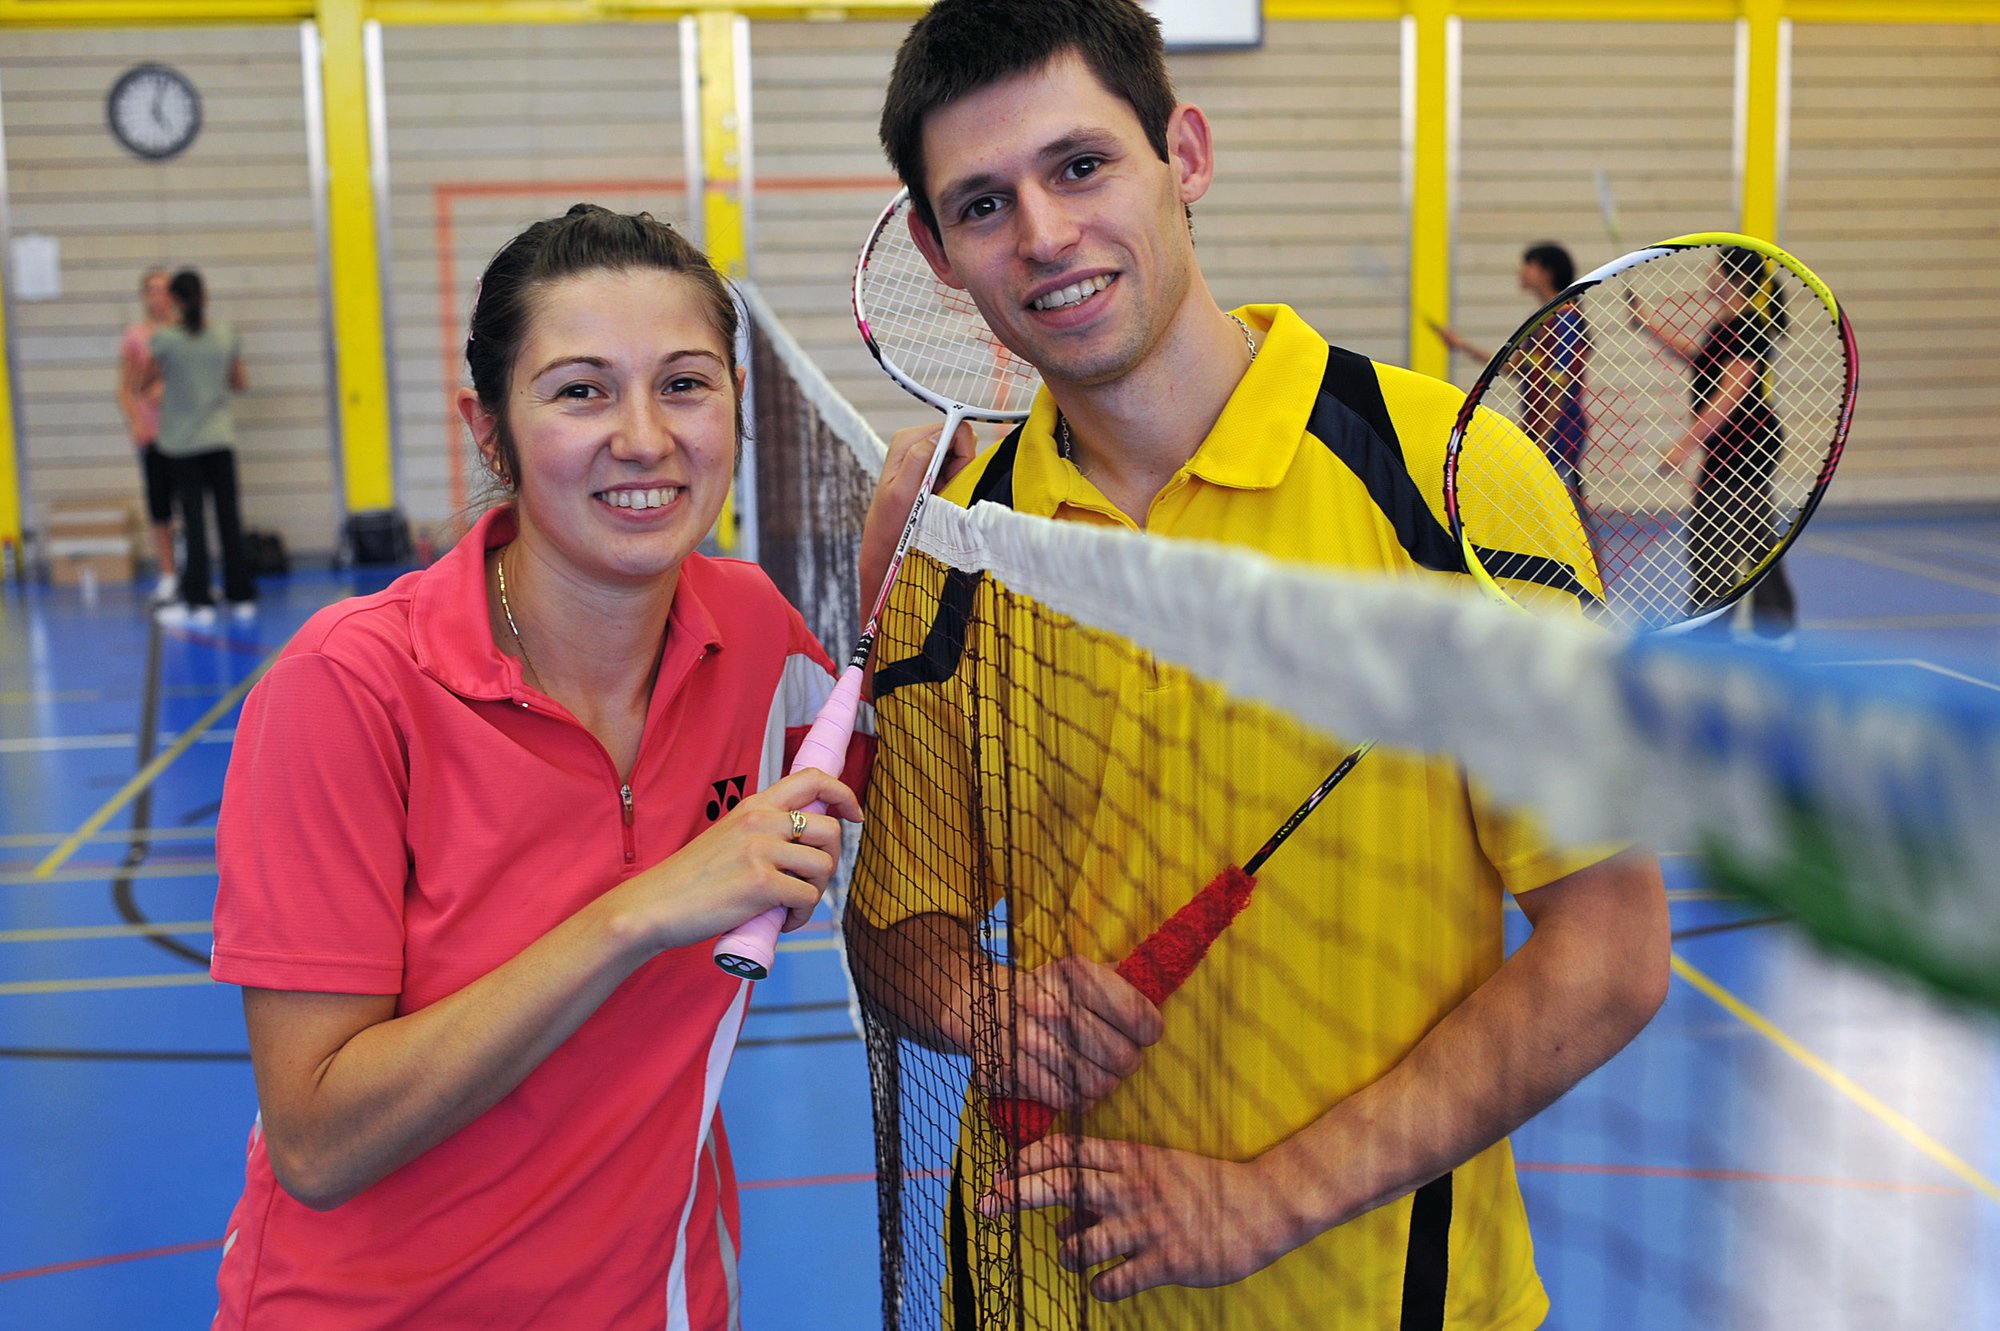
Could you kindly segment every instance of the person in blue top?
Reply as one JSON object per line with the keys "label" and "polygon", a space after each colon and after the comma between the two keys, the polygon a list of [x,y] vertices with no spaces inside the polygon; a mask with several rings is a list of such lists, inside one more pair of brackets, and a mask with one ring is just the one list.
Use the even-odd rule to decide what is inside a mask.
{"label": "person in blue top", "polygon": [[[1582,312],[1571,305],[1546,322],[1524,349],[1519,378],[1523,404],[1523,425],[1544,448],[1573,496],[1579,493],[1579,472],[1590,423],[1583,401],[1591,342]],[[1541,307],[1575,281],[1575,262],[1566,248],[1550,240],[1529,246],[1521,256],[1518,285]],[[1470,343],[1451,327],[1437,326],[1435,332],[1451,349],[1480,362],[1489,361],[1493,353]]]}

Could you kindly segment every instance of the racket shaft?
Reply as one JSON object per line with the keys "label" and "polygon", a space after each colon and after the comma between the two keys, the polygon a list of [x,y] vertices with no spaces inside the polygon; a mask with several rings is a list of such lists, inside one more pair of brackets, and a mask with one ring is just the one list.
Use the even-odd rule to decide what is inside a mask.
{"label": "racket shaft", "polygon": [[867,620],[863,636],[873,636],[920,522],[924,505],[934,488],[955,433],[964,420],[966,412],[964,406],[954,406],[947,412],[944,424],[927,465],[923,479],[902,529]]}
{"label": "racket shaft", "polygon": [[[857,664],[847,666],[799,747],[789,772],[813,768],[839,776],[857,719],[862,681],[862,668]],[[772,907],[720,939],[712,951],[717,964],[726,971],[745,978],[765,978],[774,963],[777,940],[787,913],[783,907]],[[810,814],[824,813],[825,802],[815,800],[800,811]]]}

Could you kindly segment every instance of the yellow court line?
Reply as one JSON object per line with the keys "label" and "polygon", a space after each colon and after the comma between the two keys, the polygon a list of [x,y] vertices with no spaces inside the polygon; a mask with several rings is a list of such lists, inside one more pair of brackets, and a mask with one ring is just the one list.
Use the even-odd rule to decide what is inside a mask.
{"label": "yellow court line", "polygon": [[140,879],[155,880],[214,877],[218,872],[217,861],[210,859],[186,864],[162,863],[149,863],[130,866],[93,866],[45,872],[39,869],[22,872],[0,872],[0,887],[23,886],[43,884],[101,882],[113,879]]}
{"label": "yellow court line", "polygon": [[[154,842],[200,840],[213,840],[217,830],[214,824],[200,826],[119,830],[97,833],[84,838],[87,844],[122,844],[141,840]],[[0,848],[32,848],[59,844],[65,837],[60,833],[0,834]]]}
{"label": "yellow court line", "polygon": [[[190,971],[168,975],[130,976],[0,983],[0,996],[112,991],[205,985],[212,983],[208,974]],[[102,926],[102,933],[92,929],[64,930],[60,929],[16,931],[12,934],[0,933],[0,941],[42,941],[15,935],[47,934],[71,937],[98,937],[117,936],[117,926]],[[777,950],[781,952],[797,952],[833,950],[838,940],[829,937],[779,942]],[[141,926],[134,927],[134,932],[209,932],[209,922],[197,922],[192,924]]]}
{"label": "yellow court line", "polygon": [[1912,1122],[1827,1063],[1676,953],[1671,962],[1675,973],[1818,1076],[1930,1158],[1993,1201],[2000,1204],[2000,1187]]}
{"label": "yellow court line", "polygon": [[187,987],[213,984],[206,972],[188,971],[170,975],[124,976],[63,980],[31,981],[0,983],[0,996],[110,991],[171,987]]}
{"label": "yellow court line", "polygon": [[783,952],[794,952],[832,950],[838,946],[838,940],[829,934],[828,936],[819,938],[781,941],[777,944],[777,950]]}
{"label": "yellow court line", "polygon": [[151,783],[207,730],[228,713],[268,670],[283,647],[268,654],[252,672],[143,769],[35,868],[33,878],[47,878],[78,849],[89,836],[97,832],[119,811]]}
{"label": "yellow court line", "polygon": [[33,928],[0,931],[0,943],[30,943],[155,936],[209,934],[214,928],[211,920],[173,922],[150,922],[135,924]]}

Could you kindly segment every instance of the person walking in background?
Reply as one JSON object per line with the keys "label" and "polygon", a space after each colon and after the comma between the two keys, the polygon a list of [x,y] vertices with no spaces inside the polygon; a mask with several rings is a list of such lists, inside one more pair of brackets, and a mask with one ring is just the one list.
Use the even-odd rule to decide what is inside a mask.
{"label": "person walking in background", "polygon": [[[1573,495],[1579,494],[1579,471],[1590,422],[1583,401],[1590,348],[1588,330],[1581,311],[1573,307],[1545,324],[1515,362],[1529,431],[1543,447]],[[1529,246],[1520,257],[1519,284],[1539,308],[1575,281],[1575,262],[1566,248],[1550,240]],[[1436,333],[1451,349],[1482,363],[1490,360],[1494,352],[1473,345],[1450,327],[1435,326]]]}
{"label": "person walking in background", "polygon": [[155,605],[174,601],[178,590],[172,522],[172,484],[167,463],[157,448],[160,418],[159,385],[146,386],[152,360],[150,345],[153,333],[176,322],[176,309],[169,291],[166,270],[154,267],[143,273],[138,286],[145,318],[128,326],[120,339],[118,402],[141,466],[147,508],[160,574],[153,596]]}
{"label": "person walking in background", "polygon": [[204,508],[212,497],[221,552],[224,594],[237,618],[246,618],[255,611],[255,586],[246,557],[240,514],[231,395],[248,388],[237,335],[229,325],[208,320],[204,284],[198,272],[188,267],[177,272],[167,285],[178,315],[175,322],[154,332],[149,345],[153,362],[144,387],[160,386],[160,424],[156,448],[165,457],[182,520],[187,551],[176,602],[162,607],[161,618],[168,623],[209,623],[215,618]]}

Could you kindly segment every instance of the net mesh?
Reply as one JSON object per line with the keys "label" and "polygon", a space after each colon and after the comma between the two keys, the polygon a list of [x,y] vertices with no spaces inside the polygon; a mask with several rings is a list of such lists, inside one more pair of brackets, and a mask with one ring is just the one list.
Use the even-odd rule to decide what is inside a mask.
{"label": "net mesh", "polygon": [[1815,501],[1844,423],[1850,369],[1841,328],[1818,294],[1793,270],[1748,249],[1706,244],[1662,252],[1616,271],[1575,299],[1548,310],[1515,340],[1481,398],[1494,415],[1473,417],[1460,456],[1461,489],[1486,501],[1463,505],[1467,535],[1475,546],[1502,552],[1522,548],[1533,533],[1518,529],[1523,516],[1538,511],[1498,432],[1517,425],[1541,445],[1566,485],[1592,544],[1606,589],[1605,612],[1615,622],[1642,629],[1716,609],[1754,579]]}
{"label": "net mesh", "polygon": [[909,235],[910,202],[906,191],[886,211],[858,264],[855,293],[856,314],[871,350],[899,383],[930,393],[940,407],[961,403],[983,418],[1017,418],[1027,411],[1040,380],[1036,371],[996,339],[968,294],[940,282]]}
{"label": "net mesh", "polygon": [[[1086,1136],[1246,1161],[1375,1079],[1499,962],[1507,919],[1492,862],[1588,860],[1626,838],[1699,855],[1709,874],[1949,992],[2000,1005],[2000,924],[1990,898],[2000,842],[1987,804],[2000,782],[2000,715],[1916,691],[1888,696],[1772,656],[1576,631],[1412,584],[1351,583],[1232,552],[932,503],[875,651],[879,748],[859,864],[842,906],[873,1084],[885,1326],[915,1328],[1398,1326],[1440,1198],[1435,1188],[1358,1218],[1243,1280],[1104,1304],[1059,1257],[1065,1208],[984,1214],[979,1203],[1011,1156],[987,1097],[1020,1094],[1053,1105],[1056,1142]],[[1652,1063],[1592,1079],[1513,1139],[1452,1173],[1451,1308],[1468,1325],[1503,1324],[1529,1239],[1563,1325],[1766,1327],[1979,1324],[1993,1294],[1962,1274],[1999,1194],[1978,1170],[1912,1125],[1855,1113],[1770,1040],[1691,1041],[1655,1025]],[[880,444],[844,412],[752,293],[763,537],[774,575],[828,642],[844,642],[858,620],[854,549]],[[1117,964],[1204,887],[1225,881],[1362,735],[1381,742],[1260,871],[1241,911],[1161,1008],[1161,1036],[1106,1094],[1085,1062],[1051,1053],[1045,1034],[1099,1002],[1091,967]],[[1221,1251],[1247,1221],[1200,1189],[1176,1196],[1181,1227]],[[1773,966],[1824,968],[1796,939]],[[1836,995],[1867,979],[1813,969]]]}

